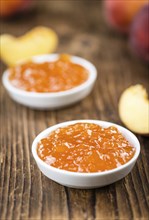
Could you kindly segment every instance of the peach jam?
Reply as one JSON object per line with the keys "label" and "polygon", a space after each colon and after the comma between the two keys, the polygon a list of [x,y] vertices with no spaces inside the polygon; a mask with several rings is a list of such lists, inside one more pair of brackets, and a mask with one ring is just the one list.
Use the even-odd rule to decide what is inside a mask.
{"label": "peach jam", "polygon": [[17,66],[10,69],[10,72],[9,79],[12,85],[22,90],[28,91],[31,92],[38,92],[42,93],[47,92],[58,92],[68,90],[78,86],[83,83],[88,79],[88,74],[89,76],[88,70],[83,67],[83,66],[73,63],[68,55],[61,55],[58,60],[50,62],[38,63],[34,62],[30,62],[18,65]]}
{"label": "peach jam", "polygon": [[96,124],[90,123],[77,123],[65,127],[59,128],[52,132],[47,137],[40,140],[37,147],[37,153],[40,159],[52,166],[61,169],[69,171],[78,172],[84,172],[88,173],[93,172],[100,172],[110,170],[118,167],[126,163],[134,156],[135,152],[135,148],[130,145],[130,144],[123,136],[116,127],[112,126],[107,128],[104,128]]}

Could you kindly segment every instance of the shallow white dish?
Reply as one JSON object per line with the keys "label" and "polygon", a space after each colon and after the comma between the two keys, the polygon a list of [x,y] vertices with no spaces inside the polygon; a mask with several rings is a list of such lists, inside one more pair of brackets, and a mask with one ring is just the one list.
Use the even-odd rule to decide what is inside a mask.
{"label": "shallow white dish", "polygon": [[[72,62],[80,65],[87,69],[89,72],[89,76],[87,80],[85,82],[78,86],[69,90],[64,91],[60,92],[50,93],[44,93],[30,92],[19,89],[13,86],[10,82],[8,78],[9,72],[9,70],[6,70],[3,74],[2,81],[4,86],[8,92],[11,98],[17,102],[26,106],[37,109],[55,109],[63,107],[74,103],[81,100],[87,96],[91,91],[95,82],[97,76],[97,72],[95,66],[86,60],[82,58],[74,56],[71,56],[71,60]],[[48,61],[54,61],[58,59],[60,55],[56,54],[53,54],[49,55],[43,55],[37,56],[32,58],[33,62],[40,63]]]}
{"label": "shallow white dish", "polygon": [[[128,130],[121,126],[109,122],[94,120],[77,120],[75,121],[71,121],[58,124],[47,129],[42,132],[37,136],[33,142],[32,147],[32,153],[35,160],[39,168],[44,175],[58,183],[63,185],[66,186],[74,188],[95,188],[107,185],[115,182],[121,179],[127,175],[132,169],[135,164],[140,152],[140,145],[138,140],[134,134]],[[67,171],[53,167],[47,164],[38,157],[37,152],[37,143],[43,138],[47,136],[53,131],[58,128],[67,126],[72,124],[79,123],[77,122],[93,123],[97,124],[103,127],[108,127],[112,125],[118,128],[118,129],[129,142],[130,144],[136,148],[136,151],[133,158],[125,164],[117,168],[108,171],[91,173],[83,173],[73,172]]]}

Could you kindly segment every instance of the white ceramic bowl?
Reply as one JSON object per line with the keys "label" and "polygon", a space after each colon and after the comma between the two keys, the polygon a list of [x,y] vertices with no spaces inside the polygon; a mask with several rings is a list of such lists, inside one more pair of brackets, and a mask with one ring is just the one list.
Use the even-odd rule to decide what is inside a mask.
{"label": "white ceramic bowl", "polygon": [[[95,188],[107,185],[119,180],[126,176],[132,169],[139,155],[140,151],[140,145],[138,140],[134,134],[128,130],[119,125],[108,122],[95,120],[78,120],[76,121],[71,121],[58,124],[47,129],[40,133],[35,139],[32,145],[32,153],[35,160],[39,168],[44,175],[58,183],[63,185],[66,186],[74,188]],[[67,171],[53,167],[47,164],[38,157],[37,150],[37,143],[43,138],[47,136],[53,131],[58,128],[67,126],[72,124],[79,123],[77,122],[93,123],[97,124],[103,127],[108,127],[112,125],[118,128],[118,129],[129,142],[132,146],[136,148],[136,151],[132,159],[125,164],[117,168],[107,171],[91,173],[83,173],[73,172]]]}
{"label": "white ceramic bowl", "polygon": [[[87,69],[89,72],[89,76],[87,80],[85,82],[78,86],[74,88],[65,91],[59,92],[44,93],[30,92],[19,89],[13,86],[10,82],[8,78],[9,73],[9,69],[5,71],[2,78],[3,84],[12,99],[19,103],[32,108],[39,109],[55,109],[63,107],[74,103],[81,100],[87,96],[91,91],[95,82],[97,76],[97,72],[95,66],[86,60],[82,58],[74,56],[71,56],[71,60],[72,62],[80,65]],[[59,56],[58,54],[53,54],[49,55],[44,55],[36,56],[32,58],[33,62],[40,63],[48,61],[51,62],[56,60],[60,57]]]}

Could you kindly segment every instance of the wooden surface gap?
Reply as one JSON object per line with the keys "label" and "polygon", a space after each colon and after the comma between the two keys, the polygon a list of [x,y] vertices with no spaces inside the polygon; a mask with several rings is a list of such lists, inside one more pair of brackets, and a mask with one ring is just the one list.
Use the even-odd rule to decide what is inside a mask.
{"label": "wooden surface gap", "polygon": [[71,204],[70,198],[69,194],[68,189],[67,187],[64,187],[66,195],[67,206],[68,212],[68,220],[72,220],[72,216],[70,204]]}
{"label": "wooden surface gap", "polygon": [[[140,156],[142,160],[142,165],[144,169],[145,174],[147,181],[146,180],[147,185],[149,186],[149,171],[148,173],[149,161],[147,155],[149,155],[145,152],[148,152],[149,154],[149,148],[148,150],[149,143],[149,139],[146,137],[145,136],[146,142],[146,146],[148,147],[145,147],[145,143],[144,138],[143,139],[140,135],[139,139],[142,144],[141,145],[141,156]],[[149,190],[149,188],[148,186],[148,188]]]}
{"label": "wooden surface gap", "polygon": [[[149,209],[147,203],[146,198],[143,187],[142,186],[142,182],[138,167],[138,165],[137,163],[135,167],[136,171],[137,172],[133,172],[134,175],[132,175],[132,178],[135,190],[136,190],[137,197],[139,202],[138,204],[140,205],[141,214],[142,216],[144,212],[145,215],[148,215],[149,211]],[[137,176],[137,181],[136,178],[136,174]],[[141,188],[139,187],[141,184]]]}
{"label": "wooden surface gap", "polygon": [[23,192],[23,196],[21,208],[21,219],[28,218],[29,214],[30,200],[30,193],[31,183],[31,179],[30,164],[31,166],[30,159],[30,146],[28,138],[29,134],[28,133],[29,129],[27,117],[27,113],[24,109],[23,111],[23,116],[22,114],[23,124],[23,142],[24,158],[23,162],[24,170],[24,179]]}
{"label": "wooden surface gap", "polygon": [[10,176],[9,193],[8,202],[9,200],[8,204],[8,208],[9,212],[7,214],[7,218],[10,219],[11,219],[13,215],[14,202],[14,198],[16,187],[15,189],[16,183],[16,171],[17,169],[16,160],[17,162],[16,157],[16,147],[18,143],[16,132],[15,127],[16,129],[16,121],[14,117],[13,118],[14,113],[16,110],[16,106],[14,105],[12,105],[11,119],[11,123],[12,141],[13,144],[11,146],[11,165]]}
{"label": "wooden surface gap", "polygon": [[6,135],[4,138],[5,155],[4,159],[5,161],[4,165],[4,169],[2,175],[4,175],[4,179],[3,177],[4,182],[3,186],[2,203],[2,208],[1,217],[5,219],[7,215],[8,197],[9,199],[8,191],[9,193],[9,187],[10,181],[9,183],[10,176],[10,172],[11,156],[11,149],[10,128],[10,117],[9,110],[8,110],[10,108],[9,105],[10,101],[11,103],[10,99],[7,103],[6,101],[6,108],[7,110],[5,111],[6,113],[6,118],[8,119],[6,124],[4,132],[9,135],[8,136],[8,138],[6,141]]}
{"label": "wooden surface gap", "polygon": [[139,202],[139,198],[138,197],[135,189],[133,179],[131,174],[130,177],[131,178],[126,178],[125,182],[126,182],[125,186],[127,189],[127,191],[129,195],[131,206],[132,207],[134,207],[134,209],[132,209],[133,213],[133,217],[134,219],[142,217],[141,216],[141,210]]}
{"label": "wooden surface gap", "polygon": [[16,219],[20,219],[21,213],[21,208],[23,192],[24,178],[24,174],[23,161],[24,157],[23,152],[23,144],[22,131],[21,134],[19,136],[20,131],[24,130],[22,128],[22,113],[21,109],[17,109],[17,116],[16,121],[18,124],[16,134],[18,135],[18,143],[17,141],[16,148],[16,167],[17,165],[16,174],[16,181],[15,188],[14,205],[14,209],[13,216],[12,218]]}

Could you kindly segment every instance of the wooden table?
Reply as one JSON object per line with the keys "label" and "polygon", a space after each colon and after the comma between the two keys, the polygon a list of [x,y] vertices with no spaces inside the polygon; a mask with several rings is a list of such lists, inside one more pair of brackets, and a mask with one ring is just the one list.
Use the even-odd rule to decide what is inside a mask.
{"label": "wooden table", "polygon": [[[7,94],[2,85],[0,92],[0,142],[0,147],[1,151],[0,158],[0,219],[30,219],[34,220],[39,219],[58,220],[71,219],[75,220],[90,219],[102,220],[121,219],[148,219],[149,209],[148,198],[149,200],[149,189],[148,185],[149,175],[148,169],[149,165],[148,161],[149,151],[149,138],[138,135],[141,145],[141,154],[132,172],[125,178],[111,185],[101,188],[90,190],[82,190],[66,188],[50,180],[41,174],[35,162],[31,153],[31,145],[33,140],[38,133],[50,126],[60,122],[77,119],[94,119],[105,120],[121,124],[118,114],[118,102],[120,95],[124,89],[133,84],[141,83],[149,90],[149,75],[148,66],[142,63],[130,54],[127,38],[116,33],[108,28],[104,20],[100,1],[48,1],[43,1],[39,6],[30,13],[6,21],[1,21],[1,33],[7,32],[11,34],[20,35],[35,26],[39,25],[43,25],[51,27],[57,32],[60,40],[57,52],[74,54],[85,58],[94,63],[98,70],[98,80],[91,95],[75,105],[60,110],[52,111],[38,111],[27,108],[12,101]],[[0,70],[1,75],[6,66],[2,65]]]}

